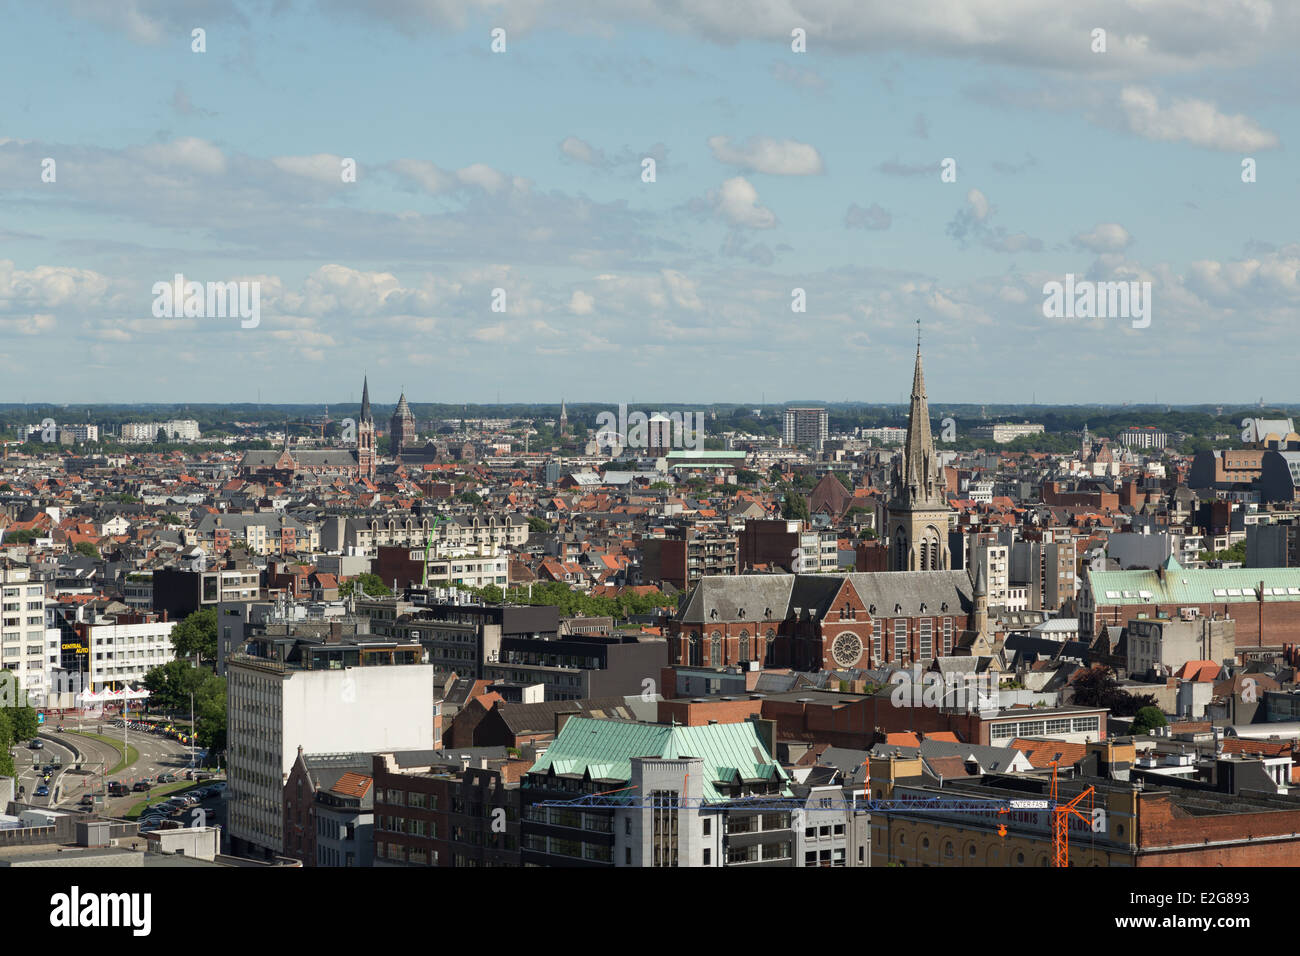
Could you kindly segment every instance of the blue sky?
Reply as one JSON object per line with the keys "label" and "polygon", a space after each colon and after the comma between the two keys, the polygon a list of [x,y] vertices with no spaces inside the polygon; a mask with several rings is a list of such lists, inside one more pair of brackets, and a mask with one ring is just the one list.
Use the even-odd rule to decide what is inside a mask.
{"label": "blue sky", "polygon": [[[724,0],[613,2],[395,0],[233,4],[204,0],[58,0],[5,6],[0,61],[0,402],[237,401],[355,401],[363,368],[381,402],[405,386],[412,401],[741,401],[804,399],[896,401],[909,384],[916,318],[923,322],[930,397],[941,402],[1296,401],[1291,343],[1300,313],[1299,172],[1293,151],[1300,80],[1286,58],[1300,37],[1300,11],[1270,2],[998,0],[772,2],[746,11]],[[1044,319],[1042,285],[1065,277],[1152,282],[1151,327],[1135,330],[1125,318]],[[154,318],[152,286],[179,273],[194,281],[260,281],[262,319],[255,329],[228,318]],[[957,159],[957,182],[940,182],[939,160]],[[357,160],[357,183],[340,182],[341,158]],[[191,28],[205,28],[207,53],[191,53]],[[807,53],[791,52],[790,30],[807,30]],[[506,53],[490,52],[490,30],[506,29]],[[1241,182],[1242,158],[1256,159],[1258,182]],[[1107,52],[1092,52],[1092,28],[1107,29]],[[793,288],[806,290],[807,312],[790,311]],[[641,182],[643,158],[657,160],[656,182]],[[57,181],[41,182],[41,161],[55,159]],[[495,288],[506,290],[506,312],[490,310]]]}

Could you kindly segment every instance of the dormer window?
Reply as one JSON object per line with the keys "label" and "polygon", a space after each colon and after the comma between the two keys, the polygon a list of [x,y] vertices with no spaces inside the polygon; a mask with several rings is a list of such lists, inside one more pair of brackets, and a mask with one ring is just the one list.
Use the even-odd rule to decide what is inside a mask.
{"label": "dormer window", "polygon": [[896,603],[895,608],[895,614],[900,614],[902,609],[900,603]]}

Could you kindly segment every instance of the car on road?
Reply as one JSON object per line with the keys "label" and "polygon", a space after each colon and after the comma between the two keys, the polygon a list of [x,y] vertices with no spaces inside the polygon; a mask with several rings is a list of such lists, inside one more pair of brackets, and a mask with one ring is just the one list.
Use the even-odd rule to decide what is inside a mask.
{"label": "car on road", "polygon": [[48,796],[50,791],[48,787],[44,785],[40,785],[35,789],[34,794],[36,796]]}
{"label": "car on road", "polygon": [[169,773],[164,773],[159,776],[158,781],[161,784],[177,782],[178,778],[176,774],[168,772]]}
{"label": "car on road", "polygon": [[133,792],[149,792],[152,786],[149,781],[145,780],[135,782],[131,788]]}
{"label": "car on road", "polygon": [[118,781],[112,781],[107,784],[107,791],[110,796],[126,796],[130,794],[130,790],[125,783]]}
{"label": "car on road", "polygon": [[28,743],[28,748],[34,750],[40,750],[44,749],[43,741],[37,739],[33,739]]}

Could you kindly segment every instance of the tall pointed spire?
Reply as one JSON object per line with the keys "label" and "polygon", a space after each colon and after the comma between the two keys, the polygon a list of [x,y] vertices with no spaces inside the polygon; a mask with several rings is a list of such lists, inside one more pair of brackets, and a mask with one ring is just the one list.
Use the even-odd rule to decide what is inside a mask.
{"label": "tall pointed spire", "polygon": [[363,391],[360,415],[362,421],[372,421],[371,406],[368,390],[368,376],[363,377]]}
{"label": "tall pointed spire", "polygon": [[918,340],[906,438],[894,489],[895,498],[914,504],[934,502],[938,500],[937,475],[934,446],[931,432],[920,343],[918,321]]}

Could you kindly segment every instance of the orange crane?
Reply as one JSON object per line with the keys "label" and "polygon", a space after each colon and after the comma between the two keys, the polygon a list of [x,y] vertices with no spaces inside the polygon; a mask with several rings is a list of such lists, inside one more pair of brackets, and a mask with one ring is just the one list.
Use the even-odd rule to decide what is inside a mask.
{"label": "orange crane", "polygon": [[1091,827],[1093,823],[1092,817],[1083,815],[1077,808],[1085,798],[1089,798],[1089,807],[1092,808],[1092,797],[1095,793],[1095,788],[1090,785],[1065,805],[1058,801],[1057,761],[1051,761],[1052,774],[1050,798],[1051,804],[1051,820],[1053,851],[1052,862],[1053,867],[1069,867],[1069,838],[1068,827],[1070,814],[1074,815]]}

